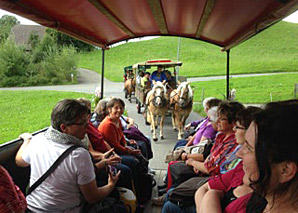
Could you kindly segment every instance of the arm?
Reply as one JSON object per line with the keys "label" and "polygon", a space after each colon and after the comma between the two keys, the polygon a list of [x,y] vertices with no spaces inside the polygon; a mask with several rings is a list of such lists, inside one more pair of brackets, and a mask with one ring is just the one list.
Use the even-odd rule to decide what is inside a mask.
{"label": "arm", "polygon": [[195,194],[195,199],[196,211],[199,212],[202,202],[203,199],[205,195],[210,189],[208,182],[207,182],[198,189]]}
{"label": "arm", "polygon": [[183,153],[181,157],[184,161],[191,158],[192,159],[197,161],[204,162],[204,159],[203,154],[196,153],[192,154],[189,154]]}
{"label": "arm", "polygon": [[134,119],[127,117],[127,123],[128,121],[127,128],[128,129],[134,125]]}
{"label": "arm", "polygon": [[192,145],[195,138],[197,134],[197,131],[191,138],[186,145],[187,146],[191,146]]}
{"label": "arm", "polygon": [[208,191],[203,198],[202,202],[200,204],[199,213],[220,213],[222,212],[221,207],[221,199],[223,198],[224,194],[224,192],[223,191],[211,189],[211,190]]}
{"label": "arm", "polygon": [[205,174],[209,174],[209,173],[206,167],[205,167],[203,162],[201,162],[194,160],[190,158],[191,159],[189,159],[185,162],[186,164],[191,166],[195,168],[194,169]]}
{"label": "arm", "polygon": [[89,144],[88,148],[89,146],[89,151],[95,161],[98,161],[103,159],[103,153],[99,152],[94,150],[91,143],[90,142],[89,140]]}
{"label": "arm", "polygon": [[109,175],[109,179],[108,184],[102,187],[98,187],[97,189],[96,181],[95,179],[91,182],[87,184],[81,185],[79,185],[80,190],[83,195],[83,196],[88,203],[91,204],[98,202],[107,196],[113,189],[118,180],[120,175],[120,170],[114,178],[110,173]]}
{"label": "arm", "polygon": [[32,137],[33,136],[29,133],[24,133],[19,136],[19,137],[24,140],[24,141],[18,151],[15,158],[16,165],[22,167],[26,167],[30,165],[31,164],[29,164],[25,161],[23,160],[22,155],[23,151],[25,150],[29,143]]}

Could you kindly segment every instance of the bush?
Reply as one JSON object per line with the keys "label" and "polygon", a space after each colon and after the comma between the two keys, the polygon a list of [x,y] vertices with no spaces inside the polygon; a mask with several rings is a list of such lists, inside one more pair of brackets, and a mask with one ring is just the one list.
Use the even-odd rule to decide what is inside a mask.
{"label": "bush", "polygon": [[3,43],[1,48],[0,49],[0,70],[1,76],[5,77],[22,76],[26,76],[27,74],[28,65],[30,64],[30,59],[29,55],[25,53],[24,48],[20,46],[17,46],[13,41],[8,39]]}

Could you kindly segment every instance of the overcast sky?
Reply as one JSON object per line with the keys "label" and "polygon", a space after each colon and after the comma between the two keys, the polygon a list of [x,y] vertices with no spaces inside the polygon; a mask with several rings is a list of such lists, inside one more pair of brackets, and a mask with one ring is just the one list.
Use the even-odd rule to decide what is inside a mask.
{"label": "overcast sky", "polygon": [[[12,13],[6,12],[8,11],[2,10],[0,8],[0,17],[2,17],[2,16],[7,14],[8,15],[16,16],[16,17],[20,22],[21,24],[32,25],[36,25],[38,24],[30,20],[24,18],[20,16],[16,15]],[[296,12],[284,19],[284,21],[292,22],[294,23],[298,23],[298,11],[296,11]]]}

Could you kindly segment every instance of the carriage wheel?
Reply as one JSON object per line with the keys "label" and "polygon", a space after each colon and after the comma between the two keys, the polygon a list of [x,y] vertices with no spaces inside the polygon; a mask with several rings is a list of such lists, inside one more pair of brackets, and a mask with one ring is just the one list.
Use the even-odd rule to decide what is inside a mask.
{"label": "carriage wheel", "polygon": [[141,111],[141,104],[138,100],[137,102],[137,111],[140,115]]}

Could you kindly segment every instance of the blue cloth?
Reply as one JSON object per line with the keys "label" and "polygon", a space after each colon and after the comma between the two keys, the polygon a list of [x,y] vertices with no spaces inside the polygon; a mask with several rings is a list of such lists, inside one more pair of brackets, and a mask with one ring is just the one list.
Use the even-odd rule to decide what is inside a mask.
{"label": "blue cloth", "polygon": [[175,151],[178,147],[182,146],[184,146],[189,142],[186,140],[181,140],[179,141],[178,141],[174,147],[173,151],[174,149]]}
{"label": "blue cloth", "polygon": [[158,71],[154,71],[151,75],[150,77],[150,81],[154,80],[157,81],[161,81],[161,82],[165,80],[167,80],[166,77],[165,73],[163,72],[160,73],[160,75],[158,75]]}

